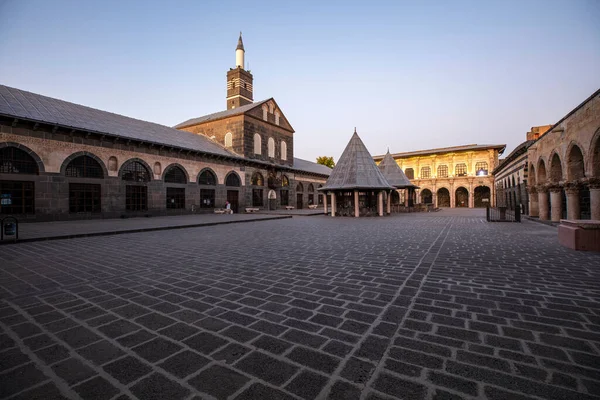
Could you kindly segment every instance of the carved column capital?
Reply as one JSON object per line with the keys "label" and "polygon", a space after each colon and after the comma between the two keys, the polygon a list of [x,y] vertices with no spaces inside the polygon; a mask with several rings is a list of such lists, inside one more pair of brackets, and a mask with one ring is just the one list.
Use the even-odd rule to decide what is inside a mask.
{"label": "carved column capital", "polygon": [[561,186],[557,185],[553,185],[548,188],[548,190],[552,193],[558,193],[562,191],[564,189]]}
{"label": "carved column capital", "polygon": [[532,195],[537,194],[538,192],[538,190],[536,186],[529,186],[527,189],[529,194]]}
{"label": "carved column capital", "polygon": [[548,193],[548,187],[545,185],[537,185],[537,192],[540,193]]}

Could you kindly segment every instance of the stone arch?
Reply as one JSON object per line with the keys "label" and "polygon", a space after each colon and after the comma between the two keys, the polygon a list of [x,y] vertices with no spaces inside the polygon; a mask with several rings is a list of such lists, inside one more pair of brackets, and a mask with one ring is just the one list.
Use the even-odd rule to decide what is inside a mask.
{"label": "stone arch", "polygon": [[590,149],[589,153],[590,163],[589,161],[591,176],[596,178],[600,178],[600,129],[598,129],[595,134],[590,145]]}
{"label": "stone arch", "polygon": [[251,181],[251,185],[256,186],[264,186],[264,179],[263,175],[259,172],[257,171],[252,174]]}
{"label": "stone arch", "polygon": [[547,175],[546,168],[544,160],[540,157],[539,161],[538,162],[538,171],[537,180],[538,184],[545,184],[547,180]]}
{"label": "stone arch", "polygon": [[268,157],[273,158],[275,157],[275,142],[273,138],[269,136],[268,141]]}
{"label": "stone arch", "polygon": [[555,150],[550,157],[550,182],[557,183],[563,180],[563,174],[562,163],[560,157]]}
{"label": "stone arch", "polygon": [[304,191],[303,184],[300,182],[298,182],[296,187],[296,191],[298,192],[302,192]]}
{"label": "stone arch", "polygon": [[488,186],[484,185],[480,185],[475,188],[473,192],[474,200],[474,207],[477,208],[485,207],[491,204],[491,190]]}
{"label": "stone arch", "polygon": [[232,147],[232,143],[233,137],[232,139],[232,134],[231,132],[227,132],[224,137],[224,143],[225,147],[230,148]]}
{"label": "stone arch", "polygon": [[451,205],[451,198],[449,189],[445,187],[442,187],[437,190],[437,195],[438,207],[450,207]]}
{"label": "stone arch", "polygon": [[285,141],[282,141],[280,146],[281,148],[281,159],[283,160],[287,160],[287,145]]}
{"label": "stone arch", "polygon": [[13,147],[23,151],[27,153],[31,157],[32,157],[36,164],[37,164],[38,174],[45,172],[45,168],[43,162],[39,156],[32,150],[28,147],[24,145],[14,142],[4,142],[0,144],[0,151],[4,148]]}
{"label": "stone arch", "polygon": [[137,162],[139,163],[146,168],[148,175],[149,181],[153,181],[153,176],[151,167],[143,160],[139,158],[130,158],[122,164],[120,168],[119,167],[118,177],[122,179],[123,177],[123,173],[127,165],[132,162]]}
{"label": "stone arch", "polygon": [[581,147],[573,140],[569,145],[567,152],[567,158],[566,162],[567,170],[567,179],[571,181],[575,181],[581,179],[585,177],[585,158]]}
{"label": "stone arch", "polygon": [[241,185],[241,179],[239,175],[234,171],[230,171],[226,176],[224,182],[226,186],[235,187],[240,187]]}
{"label": "stone arch", "polygon": [[199,172],[196,179],[196,182],[199,183],[201,178],[206,172],[211,173],[215,180],[215,185],[217,185],[219,183],[217,174],[211,168],[207,167],[206,167],[199,171]]}
{"label": "stone arch", "polygon": [[312,192],[316,191],[314,189],[314,186],[311,182],[308,186],[308,192]]}
{"label": "stone arch", "polygon": [[103,161],[98,157],[94,154],[89,152],[84,151],[80,151],[72,154],[65,158],[61,166],[60,171],[60,175],[65,175],[67,167],[73,160],[81,156],[87,156],[95,160],[100,166],[102,170],[103,177],[108,177],[108,170]]}
{"label": "stone arch", "polygon": [[262,153],[262,140],[260,134],[256,133],[254,135],[254,154],[257,155],[261,155]]}
{"label": "stone arch", "polygon": [[455,207],[468,207],[469,205],[469,194],[468,190],[464,187],[463,186],[459,186],[455,191]]}
{"label": "stone arch", "polygon": [[535,168],[532,162],[529,167],[528,176],[530,185],[535,185],[536,183],[536,179]]}
{"label": "stone arch", "polygon": [[433,203],[433,195],[431,190],[427,188],[423,188],[425,189],[422,189],[420,194],[421,198],[421,203],[425,204],[429,204]]}
{"label": "stone arch", "polygon": [[184,174],[186,179],[186,183],[189,183],[189,175],[185,167],[178,163],[171,163],[165,168],[162,174],[161,178],[164,182],[165,181],[165,177],[169,171],[169,170],[173,168],[177,168],[181,169]]}

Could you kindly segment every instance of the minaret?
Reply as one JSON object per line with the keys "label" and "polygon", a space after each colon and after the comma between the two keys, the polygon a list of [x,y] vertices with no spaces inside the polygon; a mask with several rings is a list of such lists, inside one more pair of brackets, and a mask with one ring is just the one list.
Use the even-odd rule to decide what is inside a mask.
{"label": "minaret", "polygon": [[253,78],[252,74],[244,69],[244,64],[245,52],[242,39],[241,31],[240,34],[236,50],[236,66],[227,72],[227,109],[231,109],[253,103]]}

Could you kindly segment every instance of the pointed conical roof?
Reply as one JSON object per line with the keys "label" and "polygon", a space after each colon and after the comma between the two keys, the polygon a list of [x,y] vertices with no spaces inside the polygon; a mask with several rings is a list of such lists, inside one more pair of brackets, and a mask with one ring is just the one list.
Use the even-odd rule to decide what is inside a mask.
{"label": "pointed conical roof", "polygon": [[333,169],[325,185],[319,190],[361,189],[394,189],[384,177],[360,138],[355,131],[352,137],[336,165]]}
{"label": "pointed conical roof", "polygon": [[393,158],[388,149],[388,151],[383,159],[378,166],[381,171],[383,175],[390,184],[396,188],[400,188],[417,187],[416,185],[412,184],[405,174]]}
{"label": "pointed conical roof", "polygon": [[240,37],[239,35],[238,43],[236,49],[237,50],[241,49],[241,50],[245,51],[244,48],[242,38],[242,34],[240,31]]}

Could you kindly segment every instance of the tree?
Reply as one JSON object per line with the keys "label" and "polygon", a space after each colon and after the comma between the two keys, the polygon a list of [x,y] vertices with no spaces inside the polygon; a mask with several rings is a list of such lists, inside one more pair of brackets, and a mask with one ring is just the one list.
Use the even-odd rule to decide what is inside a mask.
{"label": "tree", "polygon": [[333,157],[323,156],[319,156],[321,157],[317,157],[316,161],[318,165],[319,164],[324,165],[330,168],[331,168],[335,167],[335,163]]}

